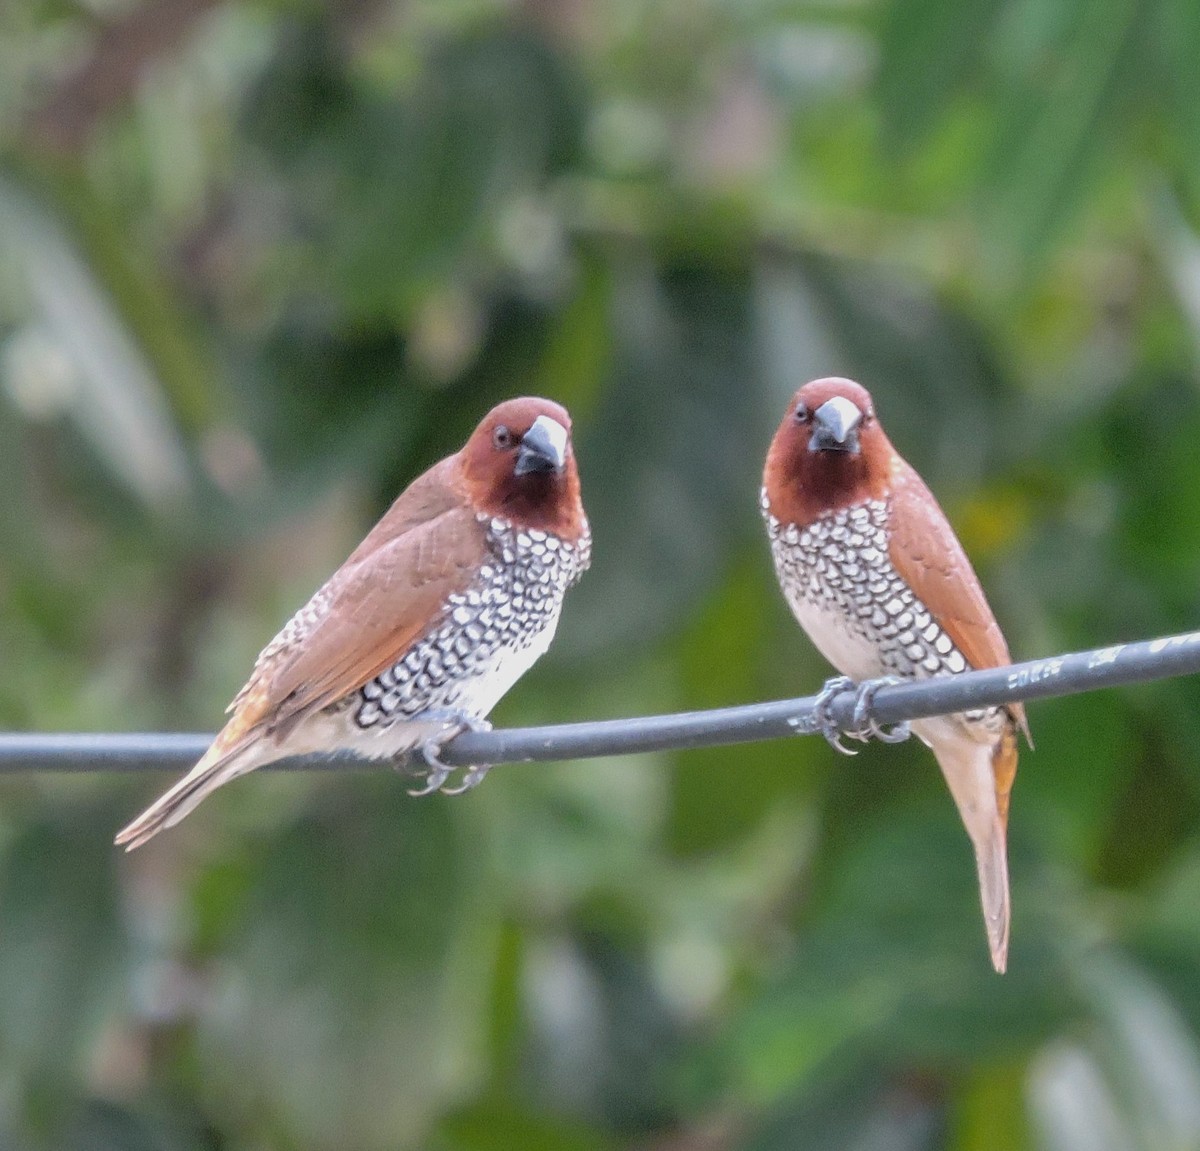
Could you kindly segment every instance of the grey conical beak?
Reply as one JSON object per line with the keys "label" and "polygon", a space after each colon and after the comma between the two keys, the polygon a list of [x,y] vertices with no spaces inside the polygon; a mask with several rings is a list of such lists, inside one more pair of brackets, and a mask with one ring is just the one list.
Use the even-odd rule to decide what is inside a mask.
{"label": "grey conical beak", "polygon": [[812,430],[809,441],[809,451],[829,450],[849,452],[855,455],[859,452],[858,430],[864,414],[852,401],[840,396],[835,396],[817,408],[813,415]]}
{"label": "grey conical beak", "polygon": [[568,432],[560,423],[545,415],[540,415],[522,438],[514,470],[516,477],[534,473],[560,473],[565,465],[568,443]]}

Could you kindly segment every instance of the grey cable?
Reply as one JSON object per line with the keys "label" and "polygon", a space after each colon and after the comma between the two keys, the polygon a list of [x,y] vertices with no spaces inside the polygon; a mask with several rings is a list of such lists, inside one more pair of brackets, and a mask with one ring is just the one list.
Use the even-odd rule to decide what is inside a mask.
{"label": "grey cable", "polygon": [[[442,748],[440,759],[454,766],[574,759],[769,740],[818,731],[814,696],[696,712],[461,734]],[[1060,696],[1200,672],[1200,631],[951,676],[882,686],[873,695],[867,717],[882,725],[983,707]],[[0,734],[0,773],[49,771],[78,772],[179,771],[190,767],[204,752],[212,736],[180,733],[66,734]],[[853,728],[857,690],[847,687],[829,698],[826,715],[843,731]],[[341,756],[317,756],[280,761],[278,766],[295,769],[370,768],[378,765]]]}

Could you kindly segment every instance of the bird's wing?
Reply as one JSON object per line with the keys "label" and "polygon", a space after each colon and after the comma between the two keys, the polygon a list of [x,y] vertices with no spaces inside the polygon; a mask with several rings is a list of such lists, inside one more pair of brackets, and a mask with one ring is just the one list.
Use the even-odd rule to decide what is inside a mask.
{"label": "bird's wing", "polygon": [[[901,460],[892,475],[889,553],[893,566],[944,629],[972,669],[985,669],[1008,665],[1011,659],[1006,641],[992,613],[972,565],[935,498],[914,470]],[[1007,704],[1007,709],[1028,739],[1028,728],[1022,703]]]}
{"label": "bird's wing", "polygon": [[218,739],[223,751],[231,750],[257,735],[285,736],[301,719],[359,688],[392,664],[442,620],[449,595],[464,591],[474,579],[487,553],[486,532],[470,509],[456,503],[423,521],[407,517],[389,524],[390,513],[313,598],[310,622],[297,629],[295,640],[266,653],[234,703],[233,714]]}

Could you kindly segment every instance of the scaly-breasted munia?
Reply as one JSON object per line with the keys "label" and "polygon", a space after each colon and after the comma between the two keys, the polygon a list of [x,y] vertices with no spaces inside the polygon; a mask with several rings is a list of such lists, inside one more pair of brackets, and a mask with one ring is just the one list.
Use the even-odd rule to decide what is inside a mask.
{"label": "scaly-breasted munia", "polygon": [[[429,770],[427,792],[443,786],[450,772],[437,758],[438,747],[467,727],[478,727],[497,702],[547,649],[554,635],[565,593],[590,564],[590,537],[565,409],[549,400],[523,397],[500,404],[485,417],[462,448],[414,480],[345,562],[260,654],[250,678],[229,708],[233,715],[194,769],[115,838],[130,850],[185,817],[215,788],[270,761],[293,755],[345,750],[367,758],[403,760],[418,751]],[[487,768],[471,768],[462,787],[478,783]]]}
{"label": "scaly-breasted munia", "polygon": [[[809,382],[797,392],[771,444],[765,466],[761,500],[778,579],[791,610],[816,647],[840,672],[856,681],[885,677],[917,679],[1009,664],[1009,651],[970,563],[938,503],[915,471],[896,452],[880,426],[868,391],[848,379],[828,378]],[[1029,733],[1021,704],[913,721],[910,728],[933,750],[974,846],[991,957],[998,972],[1006,967],[1010,914],[1006,845],[1007,812],[1018,759],[1017,729]]]}

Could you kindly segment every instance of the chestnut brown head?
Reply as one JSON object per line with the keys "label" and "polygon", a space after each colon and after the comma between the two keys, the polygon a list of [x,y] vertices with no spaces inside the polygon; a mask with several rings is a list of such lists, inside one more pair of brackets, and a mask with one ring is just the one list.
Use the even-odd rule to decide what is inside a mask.
{"label": "chestnut brown head", "polygon": [[782,522],[805,526],[823,513],[886,495],[895,452],[878,422],[871,397],[865,389],[849,379],[830,377],[808,382],[795,394],[770,446],[764,471],[764,486],[771,513]]}
{"label": "chestnut brown head", "polygon": [[524,397],[505,401],[491,410],[472,434],[461,452],[462,478],[475,509],[511,520],[516,526],[544,530],[570,540],[577,539],[587,525],[580,497],[580,484],[571,439],[571,420],[566,410],[556,402],[536,397]]}

